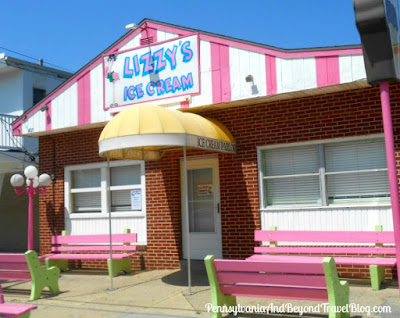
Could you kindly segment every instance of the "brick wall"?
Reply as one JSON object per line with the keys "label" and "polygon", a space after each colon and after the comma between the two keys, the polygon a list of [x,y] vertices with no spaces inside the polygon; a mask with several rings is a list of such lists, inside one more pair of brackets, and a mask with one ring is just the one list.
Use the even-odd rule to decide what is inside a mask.
{"label": "brick wall", "polygon": [[[254,230],[260,228],[256,147],[267,145],[383,133],[379,88],[367,88],[350,91],[286,101],[279,101],[263,105],[241,107],[222,110],[206,111],[200,115],[214,118],[222,122],[231,132],[237,143],[237,155],[219,154],[223,256],[227,258],[243,258],[252,254],[254,245],[253,236]],[[178,268],[181,251],[181,232],[179,160],[182,156],[181,150],[165,154],[160,161],[146,163],[146,174],[148,245],[146,251],[141,253],[142,265],[149,269],[162,268]],[[55,169],[56,183],[40,201],[41,253],[49,252],[51,234],[59,233],[63,227],[64,199],[63,180],[64,166],[102,161],[98,156],[97,140],[101,130],[100,128],[40,137],[41,172],[51,173]],[[396,147],[397,165],[400,166],[399,136],[400,112],[398,107],[400,100],[400,85],[391,85],[391,97]],[[189,151],[187,156],[191,157],[217,154],[198,151]],[[53,160],[57,163],[53,169]],[[344,267],[344,272],[351,273]],[[360,271],[361,276],[366,271]]]}

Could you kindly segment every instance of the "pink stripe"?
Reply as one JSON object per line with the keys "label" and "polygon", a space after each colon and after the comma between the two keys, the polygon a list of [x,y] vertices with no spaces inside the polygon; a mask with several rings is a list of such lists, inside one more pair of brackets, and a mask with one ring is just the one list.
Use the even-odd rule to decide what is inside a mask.
{"label": "pink stripe", "polygon": [[300,286],[317,287],[326,287],[326,280],[324,275],[313,275],[291,274],[281,274],[259,273],[235,272],[217,272],[217,278],[220,284],[229,283],[265,284],[272,285]]}
{"label": "pink stripe", "polygon": [[342,247],[309,247],[291,246],[271,247],[263,246],[259,246],[254,248],[254,253],[284,253],[314,254],[329,254],[327,255],[336,254],[364,254],[368,255],[371,254],[376,255],[391,254],[395,254],[395,247],[378,247],[380,248],[372,247],[350,247],[346,246]]}
{"label": "pink stripe", "polygon": [[[46,259],[98,259],[107,259],[111,258],[109,253],[101,254],[94,254],[90,253],[92,254],[50,254],[46,255]],[[113,259],[121,259],[128,258],[136,254],[132,253],[125,253],[123,254],[113,254]]]}
{"label": "pink stripe", "polygon": [[[75,251],[109,251],[110,249],[109,245],[100,245],[102,246],[95,245],[92,245],[88,246],[53,246],[51,250],[52,250],[52,252]],[[136,251],[137,247],[136,245],[113,245],[112,248],[113,251]]]}
{"label": "pink stripe", "polygon": [[[52,244],[74,244],[79,243],[77,244],[90,243],[90,244],[97,243],[109,243],[109,235],[100,234],[102,235],[60,235],[52,237]],[[115,243],[130,243],[130,242],[134,243],[137,239],[137,235],[134,233],[130,234],[114,234],[112,237],[112,242]]]}
{"label": "pink stripe", "polygon": [[247,260],[219,260],[221,259],[214,260],[214,265],[217,271],[248,272],[258,272],[281,273],[291,273],[314,274],[324,274],[323,263],[322,265],[323,257],[303,257],[293,258],[293,261],[289,262],[284,258],[280,259],[280,256],[272,257],[273,261],[268,261],[269,259],[263,255],[256,255],[252,257],[261,257],[258,259],[249,261]]}
{"label": "pink stripe", "polygon": [[48,104],[47,102],[48,109],[46,111],[46,131],[50,131],[52,128],[52,105],[51,100]]}
{"label": "pink stripe", "polygon": [[189,108],[189,101],[187,100],[188,101],[184,101],[180,103],[182,109],[183,108]]}
{"label": "pink stripe", "polygon": [[23,254],[6,253],[2,253],[1,255],[0,253],[0,263],[9,263],[7,262],[13,263],[17,262],[26,263],[25,255]]}
{"label": "pink stripe", "polygon": [[88,72],[88,73],[78,80],[78,125],[90,124],[91,120],[91,108],[90,85],[90,72]]}
{"label": "pink stripe", "polygon": [[[317,259],[322,262],[323,257],[316,256],[280,255],[254,255],[246,259],[246,262],[257,262],[257,264],[264,262],[268,264],[278,264],[287,263],[296,264],[306,262],[312,259]],[[392,266],[396,265],[397,262],[395,257],[380,258],[374,257],[335,257],[334,258],[336,265],[371,265]]]}
{"label": "pink stripe", "polygon": [[267,95],[273,95],[277,93],[277,86],[276,65],[276,58],[275,56],[265,55],[266,67],[267,88]]}
{"label": "pink stripe", "polygon": [[211,62],[212,76],[213,98],[213,103],[217,103],[226,102],[231,100],[230,76],[229,53],[229,47],[221,45],[215,43],[211,43]]}
{"label": "pink stripe", "polygon": [[269,231],[255,230],[255,241],[282,241],[305,242],[321,242],[344,243],[394,243],[394,236],[393,232],[385,231],[312,231]]}
{"label": "pink stripe", "polygon": [[340,83],[339,64],[339,56],[330,56],[328,57],[316,57],[316,62],[317,82],[317,86],[319,87],[332,85]]}

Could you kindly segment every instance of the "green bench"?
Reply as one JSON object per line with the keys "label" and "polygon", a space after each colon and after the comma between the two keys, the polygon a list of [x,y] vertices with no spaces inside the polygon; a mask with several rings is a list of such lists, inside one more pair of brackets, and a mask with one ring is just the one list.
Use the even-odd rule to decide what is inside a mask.
{"label": "green bench", "polygon": [[32,281],[32,286],[31,291],[30,300],[34,300],[39,299],[44,288],[49,287],[51,294],[59,293],[58,280],[61,271],[58,268],[54,267],[47,269],[42,267],[35,251],[28,251],[24,254],[0,254],[0,280],[10,281]]}

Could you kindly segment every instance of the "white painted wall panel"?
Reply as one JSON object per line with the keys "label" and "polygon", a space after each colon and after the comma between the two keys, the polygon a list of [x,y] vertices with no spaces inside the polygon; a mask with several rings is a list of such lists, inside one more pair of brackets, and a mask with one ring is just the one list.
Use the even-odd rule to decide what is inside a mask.
{"label": "white painted wall panel", "polygon": [[382,225],[384,230],[393,231],[393,224],[391,211],[391,207],[363,207],[361,208],[331,208],[303,210],[294,210],[290,211],[284,210],[270,210],[261,212],[261,229],[268,229],[272,226],[276,225],[280,230],[316,230],[331,231],[335,230],[348,231],[373,231],[376,225]]}
{"label": "white painted wall panel", "polygon": [[349,56],[339,56],[339,65],[340,79],[340,83],[345,83],[354,81],[362,79],[366,79],[366,74],[363,57],[362,55],[353,55]]}
{"label": "white painted wall panel", "polygon": [[136,47],[140,46],[140,41],[141,35],[140,33],[136,35],[130,40],[126,43],[119,49],[120,51],[125,50],[131,49]]}
{"label": "white painted wall panel", "polygon": [[[265,56],[266,55],[250,51],[231,47],[229,49],[230,71],[231,95],[231,100],[236,100],[266,95],[266,73]],[[248,75],[252,75],[254,80],[254,84],[245,80]]]}
{"label": "white painted wall panel", "polygon": [[[72,235],[97,234],[105,234],[109,233],[109,225],[107,216],[99,218],[76,218],[70,219],[68,213],[66,213],[65,226],[67,231]],[[143,243],[147,243],[146,217],[142,216],[143,217],[116,217],[112,218],[112,233],[116,234],[119,233],[123,233],[123,229],[129,228],[131,231],[131,233],[138,233],[138,242]]]}
{"label": "white painted wall panel", "polygon": [[107,121],[111,119],[111,115],[108,111],[104,111],[103,106],[103,68],[102,64],[100,64],[94,68],[90,72],[90,84],[91,93],[90,91],[91,103],[91,123],[103,122]]}
{"label": "white painted wall panel", "polygon": [[211,46],[209,41],[205,41],[201,40],[200,43],[200,60],[201,58],[200,67],[201,94],[192,96],[192,100],[189,106],[198,106],[212,104],[213,100],[212,99],[213,94],[212,89],[212,83],[211,60]]}
{"label": "white painted wall panel", "polygon": [[316,66],[315,58],[306,58],[284,59],[277,57],[276,60],[277,82],[277,93],[281,93],[295,91],[317,87]]}
{"label": "white painted wall panel", "polygon": [[167,41],[168,40],[178,37],[178,34],[164,31],[160,30],[157,30],[157,42]]}
{"label": "white painted wall panel", "polygon": [[78,96],[77,83],[75,83],[52,100],[51,108],[52,116],[52,129],[57,129],[70,127],[78,125]]}
{"label": "white painted wall panel", "polygon": [[44,131],[46,130],[46,113],[39,110],[38,111],[26,120],[24,122],[22,125],[22,133],[25,134]]}

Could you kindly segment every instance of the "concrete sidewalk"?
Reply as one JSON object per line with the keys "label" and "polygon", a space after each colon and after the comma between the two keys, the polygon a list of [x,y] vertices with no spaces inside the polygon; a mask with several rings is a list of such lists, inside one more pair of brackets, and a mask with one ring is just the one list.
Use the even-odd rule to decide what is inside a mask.
{"label": "concrete sidewalk", "polygon": [[[210,293],[203,263],[195,260],[192,264],[192,289],[196,294],[187,296],[187,273],[185,263],[180,270],[162,270],[134,273],[116,277],[113,281],[115,289],[110,291],[110,279],[105,271],[81,270],[75,270],[62,274],[59,283],[61,293],[53,297],[46,290],[40,299],[33,302],[29,302],[30,282],[2,282],[6,302],[26,303],[33,303],[39,308],[31,313],[31,318],[64,317],[72,318],[79,317],[129,318],[202,317],[209,317],[206,306],[210,301]],[[373,314],[368,316],[367,312],[353,312],[351,317],[400,317],[400,296],[396,282],[382,290],[373,292],[369,285],[350,283],[350,302],[362,309],[368,309],[374,306],[389,305],[392,313]],[[271,303],[278,307],[283,304],[315,306],[322,302],[244,298],[238,297],[238,304],[245,306],[267,306]],[[298,314],[289,314],[264,315],[258,314],[241,314],[237,317],[298,317]],[[304,315],[302,317],[327,317],[327,313]]]}

